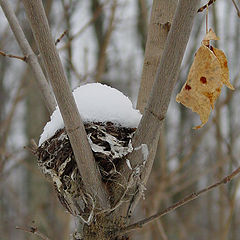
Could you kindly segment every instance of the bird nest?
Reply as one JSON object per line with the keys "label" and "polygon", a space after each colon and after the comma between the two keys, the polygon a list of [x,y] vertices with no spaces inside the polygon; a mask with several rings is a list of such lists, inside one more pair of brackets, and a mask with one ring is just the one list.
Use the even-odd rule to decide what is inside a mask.
{"label": "bird nest", "polygon": [[[89,216],[93,208],[94,201],[84,190],[83,185],[70,142],[65,129],[60,129],[54,135],[39,146],[36,152],[38,159],[38,165],[42,171],[54,184],[59,200],[68,212],[75,216],[78,216],[86,220]],[[118,167],[128,153],[132,151],[131,139],[136,129],[117,126],[110,122],[104,123],[93,123],[86,123],[84,124],[89,142],[102,177],[102,179],[109,187],[118,173]]]}

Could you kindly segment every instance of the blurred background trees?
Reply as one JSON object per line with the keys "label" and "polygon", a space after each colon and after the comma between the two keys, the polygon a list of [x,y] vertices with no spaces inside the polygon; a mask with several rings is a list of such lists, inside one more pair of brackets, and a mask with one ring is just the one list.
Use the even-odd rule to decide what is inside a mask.
{"label": "blurred background trees", "polygon": [[[141,201],[135,213],[136,220],[150,215],[164,208],[188,194],[210,184],[228,174],[239,165],[240,145],[239,100],[240,30],[239,19],[235,8],[231,1],[218,0],[209,9],[209,26],[213,28],[221,40],[217,43],[219,48],[223,50],[228,57],[231,81],[236,90],[233,92],[224,88],[208,123],[200,130],[191,130],[199,121],[198,116],[174,101],[185,80],[195,54],[205,33],[205,13],[198,13],[179,76],[158,145],[158,149],[152,173],[147,188],[145,199]],[[52,239],[68,239],[72,230],[78,227],[78,220],[66,214],[59,204],[52,187],[37,168],[35,159],[26,148],[32,138],[37,141],[48,118],[34,79],[26,64],[18,60],[0,56],[0,239],[39,239],[34,236],[15,229],[16,226],[30,226],[35,225]],[[57,45],[69,80],[73,89],[82,84],[96,81],[113,86],[129,96],[135,105],[139,86],[152,0],[92,0],[88,1],[68,0],[55,1],[45,0],[45,6],[55,40],[66,30],[68,31]],[[239,225],[240,221],[239,188],[240,178],[211,192],[159,220],[149,224],[140,231],[134,233],[134,239],[204,239],[237,240],[240,235]],[[0,16],[0,50],[11,54],[22,55],[10,30],[2,12]],[[29,27],[26,23],[23,8],[19,0],[13,0],[15,10],[28,38],[34,49],[34,41]],[[240,6],[239,1],[234,1]]]}

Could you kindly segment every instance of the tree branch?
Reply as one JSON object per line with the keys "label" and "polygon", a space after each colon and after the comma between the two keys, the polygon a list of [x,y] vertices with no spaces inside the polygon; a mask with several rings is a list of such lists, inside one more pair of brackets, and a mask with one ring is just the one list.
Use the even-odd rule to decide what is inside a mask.
{"label": "tree branch", "polygon": [[61,61],[52,38],[46,15],[41,0],[37,0],[33,1],[29,0],[23,0],[23,2],[35,39],[44,62],[46,71],[50,79],[53,90],[56,97],[59,108],[63,118],[64,124],[72,146],[77,165],[87,192],[91,194],[94,199],[97,198],[99,206],[104,208],[108,207],[107,195],[102,183],[100,173],[98,169],[86,135],[85,129],[72,94],[62,66]]}
{"label": "tree branch", "polygon": [[107,56],[106,54],[107,48],[109,44],[111,37],[112,33],[114,29],[115,14],[117,5],[117,1],[115,0],[113,0],[111,12],[111,14],[108,27],[107,28],[106,32],[103,37],[102,46],[100,47],[100,51],[97,64],[96,70],[96,74],[95,78],[96,82],[101,82],[102,78],[102,76],[104,73],[106,65],[106,60]]}
{"label": "tree branch", "polygon": [[69,30],[65,30],[60,36],[60,37],[56,39],[55,44],[56,47],[57,45],[67,33],[68,31]]}
{"label": "tree branch", "polygon": [[110,1],[108,0],[105,1],[105,2],[100,5],[98,9],[94,12],[93,16],[84,26],[69,38],[67,43],[62,47],[61,46],[60,50],[63,50],[67,48],[72,42],[73,41],[83,33],[93,22],[97,20],[97,19],[101,14],[103,10],[105,5]]}
{"label": "tree branch", "polygon": [[237,4],[236,4],[235,0],[232,0],[232,2],[237,12],[238,17],[240,17],[240,11]]}
{"label": "tree branch", "polygon": [[[25,62],[27,62],[27,57],[25,56],[19,56],[11,54],[7,54],[6,52],[0,51],[0,55],[4,56],[5,57],[13,58],[21,60]],[[55,44],[57,46],[65,35],[66,35],[67,31],[66,29],[60,36],[60,37],[56,39]]]}
{"label": "tree branch", "polygon": [[206,4],[200,8],[199,8],[197,12],[201,12],[215,2],[217,0],[209,0],[207,4]]}
{"label": "tree branch", "polygon": [[[167,111],[170,100],[171,94],[173,90],[180,67],[185,50],[191,31],[195,14],[196,14],[199,1],[197,0],[180,0],[178,4],[174,19],[171,27],[160,63],[158,67],[157,73],[149,100],[138,128],[133,138],[133,147],[136,148],[142,144],[146,144],[150,152],[152,149],[152,144],[156,136],[158,135]],[[132,168],[141,170],[139,185],[145,184],[149,176],[153,164],[148,160],[144,166],[144,157],[141,151],[135,151],[130,154],[128,158],[131,163]],[[124,165],[121,170],[127,178],[133,173]],[[133,199],[128,212],[131,213],[135,206],[137,201]],[[133,198],[138,199],[139,197],[139,193]]]}
{"label": "tree branch", "polygon": [[171,212],[197,198],[204,193],[205,193],[221,185],[226,184],[229,182],[240,173],[240,167],[239,167],[229,175],[225,177],[221,180],[197,192],[194,192],[187,196],[181,200],[162,211],[142,220],[139,221],[126,227],[119,230],[117,230],[110,235],[112,236],[116,236],[123,235],[131,231],[141,228],[145,225],[155,220],[164,216],[170,212]]}
{"label": "tree branch", "polygon": [[21,60],[25,62],[26,62],[27,58],[24,56],[25,57],[10,54],[8,54],[2,51],[0,51],[0,55],[4,56],[5,57],[13,58]]}
{"label": "tree branch", "polygon": [[[162,56],[167,38],[174,15],[177,6],[178,0],[171,0],[167,1],[163,0],[154,0],[152,8],[151,17],[147,39],[144,61],[143,69],[141,79],[141,83],[138,96],[137,108],[143,113],[150,95],[154,82],[157,71],[158,66]],[[149,175],[150,173],[155,156],[159,140],[160,130],[158,134],[157,132],[155,138],[152,142],[151,150],[147,160],[149,164]],[[133,208],[137,203],[140,197],[139,193],[134,200],[135,203],[132,203]],[[148,177],[146,176],[146,182]]]}
{"label": "tree branch", "polygon": [[17,230],[22,230],[22,231],[30,233],[35,235],[39,237],[43,240],[50,240],[47,236],[42,233],[35,227],[31,227],[28,229],[29,228],[25,228],[17,226],[16,227]]}
{"label": "tree branch", "polygon": [[150,23],[148,29],[149,29],[147,39],[145,53],[144,57],[144,61],[141,79],[140,89],[139,89],[137,105],[137,109],[139,109],[141,113],[144,113],[144,110],[147,104],[148,99],[152,89],[156,74],[158,65],[162,56],[167,37],[174,15],[177,5],[178,0],[171,0],[167,1],[163,0],[154,0],[153,2]]}
{"label": "tree branch", "polygon": [[55,110],[56,104],[53,93],[52,92],[47,81],[41,68],[38,62],[38,60],[27,40],[14,12],[8,0],[0,0],[0,4],[7,19],[11,28],[20,47],[23,53],[23,54],[26,58],[26,60],[29,64],[35,76],[44,101],[50,113],[50,114]]}

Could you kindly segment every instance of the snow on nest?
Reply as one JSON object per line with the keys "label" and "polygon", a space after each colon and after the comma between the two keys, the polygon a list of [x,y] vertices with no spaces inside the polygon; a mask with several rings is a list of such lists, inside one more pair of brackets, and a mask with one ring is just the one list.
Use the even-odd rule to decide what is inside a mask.
{"label": "snow on nest", "polygon": [[[137,127],[141,119],[141,115],[139,111],[134,109],[130,100],[121,92],[116,89],[110,87],[99,83],[92,83],[77,88],[73,91],[73,95],[75,99],[77,106],[83,122],[107,122],[109,121],[118,125],[131,128]],[[45,141],[54,135],[57,130],[63,128],[64,126],[63,120],[58,107],[53,113],[49,122],[45,126],[42,134],[39,141],[39,146]]]}

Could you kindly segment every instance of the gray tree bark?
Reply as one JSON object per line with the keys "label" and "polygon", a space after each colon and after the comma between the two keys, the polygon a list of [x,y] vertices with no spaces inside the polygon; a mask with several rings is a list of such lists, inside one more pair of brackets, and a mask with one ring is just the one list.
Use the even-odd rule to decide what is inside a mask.
{"label": "gray tree bark", "polygon": [[50,113],[50,114],[55,110],[56,104],[53,93],[52,92],[41,68],[38,62],[37,56],[34,53],[25,36],[21,27],[18,22],[17,18],[8,1],[4,0],[0,0],[0,4],[8,21],[11,28],[20,47],[35,76],[40,90],[42,94],[43,100],[48,109]]}
{"label": "gray tree bark", "polygon": [[[162,57],[158,66],[156,75],[151,93],[141,121],[133,139],[133,145],[135,149],[143,144],[146,144],[150,153],[153,149],[153,144],[154,140],[159,134],[163,121],[165,118],[170,99],[180,67],[181,63],[192,28],[194,17],[196,13],[199,2],[198,0],[180,0],[174,17],[163,53]],[[138,188],[141,184],[145,185],[151,170],[153,162],[153,158],[145,163],[143,156],[142,151],[133,151],[128,158],[131,163],[133,169],[141,168],[142,170],[139,179]],[[134,196],[130,203],[128,210],[128,214],[131,214],[136,205],[140,196],[140,192]],[[124,174],[126,178],[130,178],[132,172],[125,163],[120,171],[125,173]]]}
{"label": "gray tree bark", "polygon": [[171,0],[167,1],[161,0],[154,0],[153,3],[150,23],[148,29],[149,29],[148,33],[146,46],[145,50],[144,63],[142,72],[141,81],[140,87],[138,95],[137,109],[139,109],[143,113],[150,95],[156,74],[159,63],[162,56],[165,44],[167,37],[172,21],[176,8],[178,1],[176,0]]}
{"label": "gray tree bark", "polygon": [[62,115],[65,127],[71,143],[75,157],[82,179],[87,191],[96,199],[100,207],[105,208],[108,206],[107,196],[101,180],[100,174],[95,161],[88,141],[83,123],[78,112],[77,107],[71,92],[70,87],[66,78],[61,61],[52,38],[45,12],[41,0],[32,1],[28,0],[22,0],[34,35],[34,36],[45,65],[45,69],[48,74],[60,111]]}

